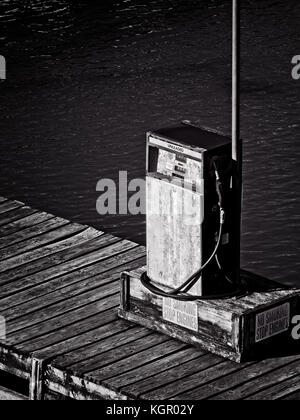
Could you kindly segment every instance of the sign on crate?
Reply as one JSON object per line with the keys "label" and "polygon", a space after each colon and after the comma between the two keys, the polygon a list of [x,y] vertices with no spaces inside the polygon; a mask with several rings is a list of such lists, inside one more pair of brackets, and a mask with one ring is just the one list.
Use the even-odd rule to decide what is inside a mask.
{"label": "sign on crate", "polygon": [[290,324],[290,303],[285,303],[285,304],[261,313],[256,316],[256,343],[260,342],[289,330]]}
{"label": "sign on crate", "polygon": [[193,331],[198,332],[198,308],[196,303],[188,302],[183,302],[168,298],[163,298],[163,318],[167,321],[188,329]]}

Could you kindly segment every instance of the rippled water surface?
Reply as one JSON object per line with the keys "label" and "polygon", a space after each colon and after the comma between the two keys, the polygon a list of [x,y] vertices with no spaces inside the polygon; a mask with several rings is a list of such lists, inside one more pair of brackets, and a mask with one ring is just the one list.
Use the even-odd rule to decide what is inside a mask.
{"label": "rippled water surface", "polygon": [[[98,216],[95,209],[97,180],[104,177],[118,179],[118,170],[128,170],[130,178],[144,176],[145,131],[185,119],[230,133],[231,45],[231,17],[230,2],[223,0],[122,0],[102,0],[97,2],[85,0],[1,0],[0,5],[0,30],[1,52],[8,60],[8,80],[0,85],[1,95],[0,194],[22,200],[33,206],[143,242],[145,234],[144,217]],[[244,168],[243,265],[249,269],[287,283],[299,284],[299,145],[300,83],[291,79],[291,58],[300,52],[299,41],[300,1],[243,0],[242,19],[242,133],[244,140],[245,163]]]}

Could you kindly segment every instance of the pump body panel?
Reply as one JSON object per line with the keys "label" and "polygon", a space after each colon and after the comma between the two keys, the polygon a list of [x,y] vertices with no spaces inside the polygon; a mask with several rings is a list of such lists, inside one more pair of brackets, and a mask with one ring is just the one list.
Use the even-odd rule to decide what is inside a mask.
{"label": "pump body panel", "polygon": [[[199,267],[202,263],[202,224],[204,212],[204,205],[203,195],[194,192],[164,180],[160,180],[154,177],[148,176],[147,181],[147,249],[148,275],[158,283],[172,288],[180,286],[184,280],[196,272]],[[198,295],[202,295],[202,282],[201,281],[190,291]]]}

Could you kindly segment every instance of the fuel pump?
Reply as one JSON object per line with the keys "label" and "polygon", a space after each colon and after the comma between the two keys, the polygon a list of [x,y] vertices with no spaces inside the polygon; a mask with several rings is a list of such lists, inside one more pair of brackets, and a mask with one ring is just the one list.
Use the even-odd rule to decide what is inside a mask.
{"label": "fuel pump", "polygon": [[147,136],[147,270],[141,278],[143,286],[156,295],[183,301],[191,301],[201,299],[214,299],[236,295],[241,291],[239,275],[238,251],[240,234],[235,218],[239,217],[239,211],[233,207],[239,202],[239,191],[236,187],[238,183],[235,178],[241,176],[234,169],[231,153],[231,139],[217,132],[196,126],[185,121],[180,125],[151,132]]}

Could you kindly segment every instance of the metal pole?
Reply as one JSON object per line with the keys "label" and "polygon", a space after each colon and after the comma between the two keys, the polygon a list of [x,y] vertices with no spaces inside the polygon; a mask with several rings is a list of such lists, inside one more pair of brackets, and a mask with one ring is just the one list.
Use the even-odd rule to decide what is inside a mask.
{"label": "metal pole", "polygon": [[233,0],[232,21],[232,151],[233,167],[235,175],[234,178],[234,188],[236,195],[236,202],[234,212],[234,217],[236,221],[236,233],[237,237],[236,250],[236,281],[239,285],[243,282],[240,275],[241,261],[241,230],[242,198],[242,142],[240,136],[240,0]]}
{"label": "metal pole", "polygon": [[239,0],[233,0],[233,25],[232,48],[232,157],[234,161],[238,162],[240,154],[240,144],[239,146],[240,138],[240,4]]}

